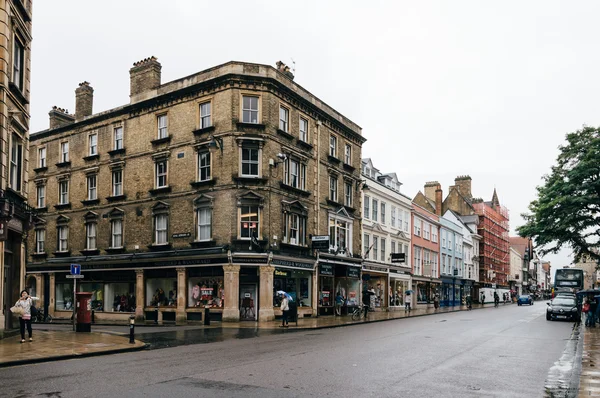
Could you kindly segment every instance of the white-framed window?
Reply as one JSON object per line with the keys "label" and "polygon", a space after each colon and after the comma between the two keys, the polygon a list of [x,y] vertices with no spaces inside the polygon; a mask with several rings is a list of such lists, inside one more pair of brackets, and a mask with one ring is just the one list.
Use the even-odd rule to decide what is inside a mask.
{"label": "white-framed window", "polygon": [[431,230],[431,240],[433,243],[437,243],[438,241],[438,236],[437,227],[434,225],[432,225]]}
{"label": "white-framed window", "polygon": [[289,111],[286,107],[280,106],[279,111],[279,129],[285,132],[289,132]]}
{"label": "white-framed window", "polygon": [[439,275],[438,268],[439,270],[438,263],[438,253],[436,252],[431,252],[432,266],[432,277],[436,277],[436,279]]}
{"label": "white-framed window", "polygon": [[352,230],[353,228],[351,220],[339,215],[331,215],[330,213],[329,223],[330,248],[342,252],[352,252]]}
{"label": "white-framed window", "polygon": [[67,180],[61,180],[63,181],[59,181],[59,204],[61,205],[70,203],[69,202],[69,181]]}
{"label": "white-framed window", "polygon": [[123,220],[119,219],[114,219],[116,220],[111,220],[111,248],[123,248]]}
{"label": "white-framed window", "polygon": [[88,175],[87,178],[87,200],[96,200],[97,198],[97,176],[95,175]]}
{"label": "white-framed window", "polygon": [[259,238],[259,233],[260,207],[257,205],[242,205],[240,208],[240,238],[243,239]]}
{"label": "white-framed window", "polygon": [[442,272],[443,274],[447,274],[447,258],[446,254],[442,254]]}
{"label": "white-framed window", "polygon": [[447,241],[448,245],[447,244],[447,249],[451,250],[453,249],[453,245],[452,234],[448,231],[447,237]]}
{"label": "white-framed window", "polygon": [[112,196],[118,196],[123,195],[123,172],[121,169],[117,169],[112,171]]}
{"label": "white-framed window", "polygon": [[344,184],[345,203],[344,201],[345,206],[352,207],[352,194],[353,196],[352,183],[347,181]]}
{"label": "white-framed window", "polygon": [[414,234],[417,236],[421,236],[421,221],[416,219],[415,218],[414,225]]}
{"label": "white-framed window", "polygon": [[415,275],[422,275],[421,253],[421,248],[416,246],[413,248],[414,254],[414,264],[413,262],[414,271]]}
{"label": "white-framed window", "polygon": [[329,154],[329,155],[333,157],[337,157],[337,137],[334,135],[330,135]]}
{"label": "white-framed window", "polygon": [[97,247],[96,237],[97,229],[97,224],[95,223],[87,223],[86,226],[86,250],[95,250]]}
{"label": "white-framed window", "polygon": [[297,160],[293,159],[287,158],[284,163],[284,183],[297,189],[306,190],[306,165]]}
{"label": "white-framed window", "polygon": [[423,238],[429,240],[430,240],[430,230],[431,224],[424,222],[423,225]]}
{"label": "white-framed window", "polygon": [[381,204],[381,224],[385,225],[386,221],[386,204],[387,203],[383,202]]}
{"label": "white-framed window", "polygon": [[211,101],[200,104],[200,127],[201,129],[210,127],[212,126],[212,122],[211,113],[212,113],[211,106]]}
{"label": "white-framed window", "polygon": [[35,232],[35,237],[36,245],[35,247],[36,253],[44,253],[45,251],[45,239],[46,231],[43,229],[36,229]]}
{"label": "white-framed window", "polygon": [[391,253],[396,253],[396,241],[392,240],[391,243]]}
{"label": "white-framed window", "polygon": [[98,137],[97,133],[93,133],[89,134],[88,138],[89,156],[93,156],[98,154],[98,146],[97,148],[98,142]]}
{"label": "white-framed window", "polygon": [[60,143],[61,153],[61,161],[62,163],[69,162],[69,142],[67,141]]}
{"label": "white-framed window", "polygon": [[298,214],[292,213],[284,213],[284,227],[283,242],[294,245],[305,246],[306,244],[306,217]]}
{"label": "white-framed window", "polygon": [[366,195],[364,197],[364,212],[363,217],[367,219],[371,218],[370,217],[370,197]]}
{"label": "white-framed window", "polygon": [[198,181],[206,181],[211,180],[211,156],[209,151],[198,151]]}
{"label": "white-framed window", "polygon": [[409,232],[409,213],[408,211],[404,211],[404,232]]}
{"label": "white-framed window", "polygon": [[243,95],[242,98],[242,121],[246,123],[259,124],[259,97],[255,96],[247,96]]}
{"label": "white-framed window", "polygon": [[299,139],[304,142],[308,143],[308,138],[309,140],[308,134],[309,124],[308,120],[302,117],[300,117],[299,122]]}
{"label": "white-framed window", "polygon": [[155,186],[157,188],[163,188],[168,186],[167,173],[167,159],[162,159],[164,160],[160,160],[155,163],[155,173],[156,177]]}
{"label": "white-framed window", "polygon": [[42,184],[41,185],[37,185],[36,189],[37,197],[37,203],[36,201],[37,208],[45,208],[46,206],[45,195],[46,197],[46,186]]}
{"label": "white-framed window", "polygon": [[202,207],[197,209],[196,210],[196,223],[197,221],[196,230],[196,241],[208,241],[212,239],[212,209],[209,207]]}
{"label": "white-framed window", "polygon": [[168,138],[168,119],[167,114],[157,115],[157,135],[158,139]]}
{"label": "white-framed window", "polygon": [[46,147],[40,147],[42,148],[38,148],[38,167],[40,168],[47,167],[46,156]]}
{"label": "white-framed window", "polygon": [[370,254],[370,235],[366,234],[364,234],[363,239],[363,258],[366,259],[367,259],[369,254]]}
{"label": "white-framed window", "polygon": [[378,221],[378,212],[379,202],[377,199],[373,199],[372,202],[372,220],[376,222]]}
{"label": "white-framed window", "polygon": [[423,249],[423,267],[424,275],[429,276],[431,276],[431,268],[430,255],[430,251],[425,249]]}
{"label": "white-framed window", "polygon": [[113,149],[115,150],[119,150],[124,148],[123,139],[123,128],[122,126],[118,126],[114,128],[113,133]]}
{"label": "white-framed window", "polygon": [[352,149],[351,145],[346,143],[345,146],[344,159],[344,163],[350,165],[351,165],[352,159]]}
{"label": "white-framed window", "polygon": [[10,187],[14,190],[19,192],[22,190],[23,174],[23,145],[22,141],[18,135],[14,134],[13,133],[11,142],[10,165]]}
{"label": "white-framed window", "polygon": [[386,260],[386,240],[385,238],[381,238],[381,250],[380,261],[385,262]]}
{"label": "white-framed window", "polygon": [[261,149],[257,146],[250,146],[244,145],[241,149],[241,175],[245,177],[260,177],[260,155]]}
{"label": "white-framed window", "polygon": [[24,45],[20,41],[15,35],[14,41],[13,62],[13,73],[12,80],[15,85],[19,90],[23,91],[24,79],[24,52]]}
{"label": "white-framed window", "polygon": [[394,227],[396,226],[396,207],[392,206],[391,209],[391,226]]}
{"label": "white-framed window", "polygon": [[168,214],[158,214],[154,216],[154,240],[155,238],[154,245],[163,245],[168,244]]}
{"label": "white-framed window", "polygon": [[443,228],[441,231],[442,239],[442,240],[441,244],[442,248],[446,248],[446,232]]}
{"label": "white-framed window", "polygon": [[372,248],[373,256],[372,258],[375,260],[379,259],[378,258],[379,248],[379,239],[377,236],[373,236],[373,244]]}
{"label": "white-framed window", "polygon": [[57,229],[57,251],[60,252],[64,252],[68,251],[68,226],[58,226]]}
{"label": "white-framed window", "polygon": [[337,177],[329,175],[329,199],[332,201],[337,202],[337,188],[338,182]]}

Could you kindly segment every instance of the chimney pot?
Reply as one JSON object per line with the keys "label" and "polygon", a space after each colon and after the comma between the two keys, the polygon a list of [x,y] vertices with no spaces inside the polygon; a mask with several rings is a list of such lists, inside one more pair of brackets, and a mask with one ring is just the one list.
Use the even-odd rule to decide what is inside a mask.
{"label": "chimney pot", "polygon": [[76,100],[75,119],[78,120],[82,119],[93,114],[93,93],[94,91],[89,82],[85,81],[80,83],[79,82],[79,87],[75,90],[76,96]]}
{"label": "chimney pot", "polygon": [[159,88],[161,84],[161,71],[162,67],[155,56],[151,56],[140,61],[134,62],[133,66],[130,70],[130,96],[131,102],[135,102],[137,100],[146,98],[142,96],[140,99],[140,94],[144,94],[155,90]]}
{"label": "chimney pot", "polygon": [[55,106],[54,105],[49,113],[49,121],[50,123],[49,128],[52,129],[66,125],[75,122],[75,116],[68,114],[68,110]]}

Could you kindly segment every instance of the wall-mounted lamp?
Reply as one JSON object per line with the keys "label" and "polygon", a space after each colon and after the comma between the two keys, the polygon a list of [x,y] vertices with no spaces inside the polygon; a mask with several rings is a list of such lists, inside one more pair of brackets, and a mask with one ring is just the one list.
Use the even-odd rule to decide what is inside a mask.
{"label": "wall-mounted lamp", "polygon": [[209,148],[214,149],[219,148],[221,152],[222,155],[223,153],[223,139],[219,137],[217,137],[211,136],[210,138],[211,140],[208,145]]}
{"label": "wall-mounted lamp", "polygon": [[282,163],[284,163],[288,158],[287,154],[279,153],[277,155],[278,161],[274,161],[273,159],[269,159],[269,165],[273,167],[277,167],[277,164]]}

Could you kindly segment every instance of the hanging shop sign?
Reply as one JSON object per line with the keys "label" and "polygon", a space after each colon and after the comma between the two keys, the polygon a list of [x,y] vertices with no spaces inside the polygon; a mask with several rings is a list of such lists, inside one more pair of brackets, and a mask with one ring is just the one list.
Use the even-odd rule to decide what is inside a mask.
{"label": "hanging shop sign", "polygon": [[308,263],[289,260],[274,258],[271,261],[271,265],[281,266],[288,267],[299,268],[304,269],[308,269],[312,270],[314,267],[314,263]]}
{"label": "hanging shop sign", "polygon": [[319,271],[320,275],[327,275],[332,276],[334,275],[333,266],[334,265],[324,264],[320,264],[319,267]]}
{"label": "hanging shop sign", "polygon": [[391,262],[394,263],[404,263],[406,258],[406,254],[404,253],[391,253]]}
{"label": "hanging shop sign", "polygon": [[354,267],[347,267],[347,276],[351,278],[359,278],[360,276],[360,268]]}
{"label": "hanging shop sign", "polygon": [[311,240],[312,242],[312,248],[316,250],[328,250],[329,248],[329,237],[328,235],[326,236],[312,236]]}

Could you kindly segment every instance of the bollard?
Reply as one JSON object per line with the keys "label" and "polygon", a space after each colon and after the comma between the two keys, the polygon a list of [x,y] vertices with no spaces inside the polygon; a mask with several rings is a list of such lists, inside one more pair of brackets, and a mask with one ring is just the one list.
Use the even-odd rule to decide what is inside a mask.
{"label": "bollard", "polygon": [[135,318],[136,317],[132,315],[129,317],[130,333],[130,338],[129,342],[130,344],[134,344],[135,343],[134,336]]}
{"label": "bollard", "polygon": [[94,324],[95,322],[95,312],[93,309],[91,312],[91,323]]}
{"label": "bollard", "polygon": [[159,312],[158,304],[155,308],[155,319],[154,323],[157,324],[158,324],[158,320]]}
{"label": "bollard", "polygon": [[204,316],[204,325],[210,325],[210,309],[209,307],[205,307]]}

